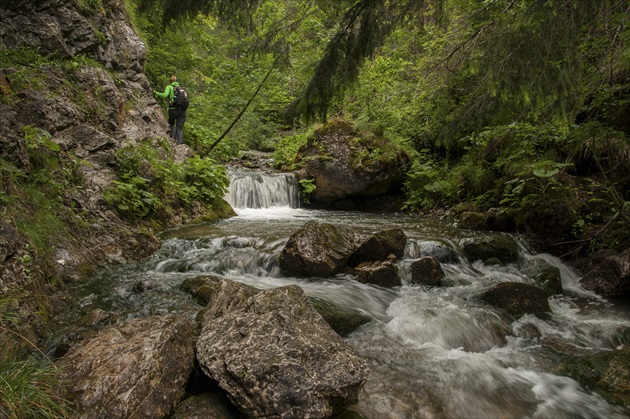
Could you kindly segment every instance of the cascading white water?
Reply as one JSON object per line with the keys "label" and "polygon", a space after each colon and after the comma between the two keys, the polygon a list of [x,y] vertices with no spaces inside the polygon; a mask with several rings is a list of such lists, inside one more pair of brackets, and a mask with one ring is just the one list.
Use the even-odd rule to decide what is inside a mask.
{"label": "cascading white water", "polygon": [[226,200],[235,209],[256,209],[281,207],[298,208],[300,203],[299,186],[296,177],[291,173],[267,173],[243,169],[238,170],[230,170],[230,184]]}
{"label": "cascading white water", "polygon": [[[630,317],[627,310],[615,306],[581,288],[574,272],[551,255],[534,255],[521,247],[519,262],[502,266],[467,261],[456,245],[464,238],[488,233],[463,231],[428,219],[404,214],[373,214],[294,209],[290,211],[266,210],[260,217],[241,216],[215,223],[187,227],[165,233],[162,247],[149,261],[96,277],[79,298],[85,310],[104,307],[122,317],[158,312],[195,312],[200,310],[179,288],[185,278],[206,274],[216,275],[263,289],[297,283],[309,296],[322,298],[367,314],[374,319],[345,339],[370,363],[370,375],[353,409],[369,419],[394,418],[506,418],[510,417],[563,418],[628,417],[629,409],[611,404],[599,395],[566,376],[558,375],[554,368],[570,354],[590,354],[613,350],[623,345],[630,330]],[[310,219],[344,225],[364,234],[397,227],[404,230],[409,240],[405,254],[398,262],[403,282],[402,286],[390,289],[359,283],[351,275],[341,274],[333,278],[296,278],[283,275],[278,266],[277,259],[289,236]],[[514,318],[479,301],[475,296],[493,284],[504,281],[529,282],[520,265],[531,258],[541,258],[560,269],[565,294],[548,298],[552,313],[545,319],[530,315]],[[249,172],[232,174],[229,201],[240,214],[248,208],[296,207],[299,203],[296,178]],[[427,252],[443,255],[446,287],[427,287],[410,285],[409,264]],[[147,292],[134,293],[134,284],[147,281]],[[526,332],[533,329],[539,333],[531,335]]]}

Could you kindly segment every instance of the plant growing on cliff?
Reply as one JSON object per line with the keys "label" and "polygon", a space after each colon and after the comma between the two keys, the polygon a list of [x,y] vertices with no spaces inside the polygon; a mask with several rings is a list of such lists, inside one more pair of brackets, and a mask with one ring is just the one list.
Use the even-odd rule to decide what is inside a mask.
{"label": "plant growing on cliff", "polygon": [[129,216],[141,218],[156,214],[161,208],[168,209],[178,206],[191,206],[195,201],[209,207],[224,196],[229,180],[225,168],[209,158],[192,157],[181,163],[176,163],[166,150],[153,146],[149,141],[135,146],[127,146],[117,150],[118,171],[120,180],[113,182],[104,195],[107,202]]}
{"label": "plant growing on cliff", "polygon": [[302,198],[305,203],[310,203],[310,195],[316,190],[315,179],[302,179],[299,182],[301,189],[302,194]]}

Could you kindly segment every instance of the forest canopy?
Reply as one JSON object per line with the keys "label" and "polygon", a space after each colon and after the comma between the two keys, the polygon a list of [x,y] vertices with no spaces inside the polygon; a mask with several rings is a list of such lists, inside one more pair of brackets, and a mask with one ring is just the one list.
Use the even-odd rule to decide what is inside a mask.
{"label": "forest canopy", "polygon": [[620,220],[628,221],[628,133],[630,129],[630,63],[628,19],[630,4],[622,0],[477,1],[463,0],[368,0],[348,1],[312,0],[225,0],[201,1],[139,0],[135,20],[150,45],[146,72],[153,83],[162,84],[173,71],[197,94],[190,117],[190,143],[198,152],[224,158],[246,148],[274,151],[290,160],[292,154],[281,150],[295,149],[313,122],[341,116],[365,129],[394,141],[412,157],[405,184],[407,209],[419,210],[461,205],[482,211],[495,207],[514,210],[521,215],[520,226],[537,232],[551,227],[560,236],[578,236],[593,219],[591,209],[580,205],[575,176],[586,176]]}

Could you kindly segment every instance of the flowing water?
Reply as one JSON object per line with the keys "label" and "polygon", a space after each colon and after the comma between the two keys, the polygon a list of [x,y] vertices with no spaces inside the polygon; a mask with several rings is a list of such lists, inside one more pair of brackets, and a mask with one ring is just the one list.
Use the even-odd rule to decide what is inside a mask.
{"label": "flowing water", "polygon": [[[185,227],[164,233],[161,249],[147,261],[104,271],[76,291],[75,297],[81,308],[74,318],[62,319],[67,326],[59,334],[76,332],[81,316],[98,309],[111,313],[119,320],[159,313],[183,313],[193,317],[200,307],[178,288],[185,278],[211,273],[263,289],[298,283],[308,294],[368,313],[373,319],[345,339],[358,353],[369,361],[371,374],[354,409],[368,418],[500,418],[517,417],[546,418],[594,418],[627,417],[630,411],[625,407],[612,404],[568,377],[554,374],[555,367],[569,355],[586,355],[619,348],[621,335],[630,331],[629,313],[582,289],[577,282],[578,274],[550,255],[534,255],[522,243],[519,263],[503,266],[485,266],[482,262],[469,263],[459,252],[458,244],[462,239],[487,233],[465,231],[427,218],[403,214],[376,214],[306,210],[298,207],[297,182],[290,176],[249,172],[234,174],[228,198],[238,213],[237,217],[213,223]],[[396,227],[403,228],[409,239],[404,258],[399,261],[404,286],[389,289],[358,283],[346,274],[327,279],[286,277],[279,271],[277,258],[290,235],[309,220],[341,224],[365,234]],[[519,269],[527,259],[540,258],[561,269],[564,295],[550,298],[551,316],[545,320],[529,315],[516,319],[476,301],[474,295],[501,281],[531,282]],[[443,265],[449,287],[432,288],[409,284],[409,263],[429,250],[452,249],[459,255]]]}

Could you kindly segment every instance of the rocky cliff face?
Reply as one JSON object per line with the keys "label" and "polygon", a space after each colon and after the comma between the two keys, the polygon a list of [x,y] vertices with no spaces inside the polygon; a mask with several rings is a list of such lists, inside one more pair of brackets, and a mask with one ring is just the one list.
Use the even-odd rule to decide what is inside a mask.
{"label": "rocky cliff face", "polygon": [[[16,176],[28,175],[33,169],[32,145],[27,142],[25,127],[38,134],[45,133],[45,146],[54,149],[63,170],[75,170],[82,179],[81,186],[60,192],[59,203],[83,218],[85,225],[81,233],[71,234],[55,245],[52,263],[44,267],[24,267],[25,256],[30,257],[28,243],[16,234],[14,219],[3,220],[2,207],[6,201],[0,203],[0,242],[7,251],[0,253],[0,292],[28,288],[26,284],[33,281],[34,272],[39,272],[41,278],[57,277],[65,281],[75,279],[89,267],[111,264],[144,257],[156,249],[159,243],[149,227],[124,223],[108,206],[103,198],[103,190],[116,176],[116,149],[149,140],[158,148],[169,141],[166,137],[167,123],[157,103],[150,94],[149,83],[143,71],[146,54],[145,45],[133,30],[123,0],[103,0],[99,2],[83,2],[75,0],[3,0],[0,4],[0,147],[0,168],[11,166]],[[7,193],[11,195],[9,179],[5,177],[0,185],[0,198]]]}
{"label": "rocky cliff face", "polygon": [[121,0],[104,0],[102,7],[93,11],[81,10],[73,0],[26,1],[9,0],[0,4],[0,17],[3,23],[0,29],[0,51],[29,48],[44,56],[53,55],[62,59],[75,59],[76,69],[64,72],[44,66],[34,69],[40,81],[39,86],[20,87],[16,68],[0,68],[4,96],[10,99],[1,104],[0,156],[27,170],[29,163],[19,128],[28,125],[45,130],[52,135],[52,140],[60,145],[63,151],[71,152],[90,164],[84,166],[89,187],[99,188],[112,178],[111,164],[113,150],[122,145],[147,138],[158,138],[166,132],[166,122],[157,104],[149,92],[149,84],[143,70],[146,53],[144,44],[134,32]]}

